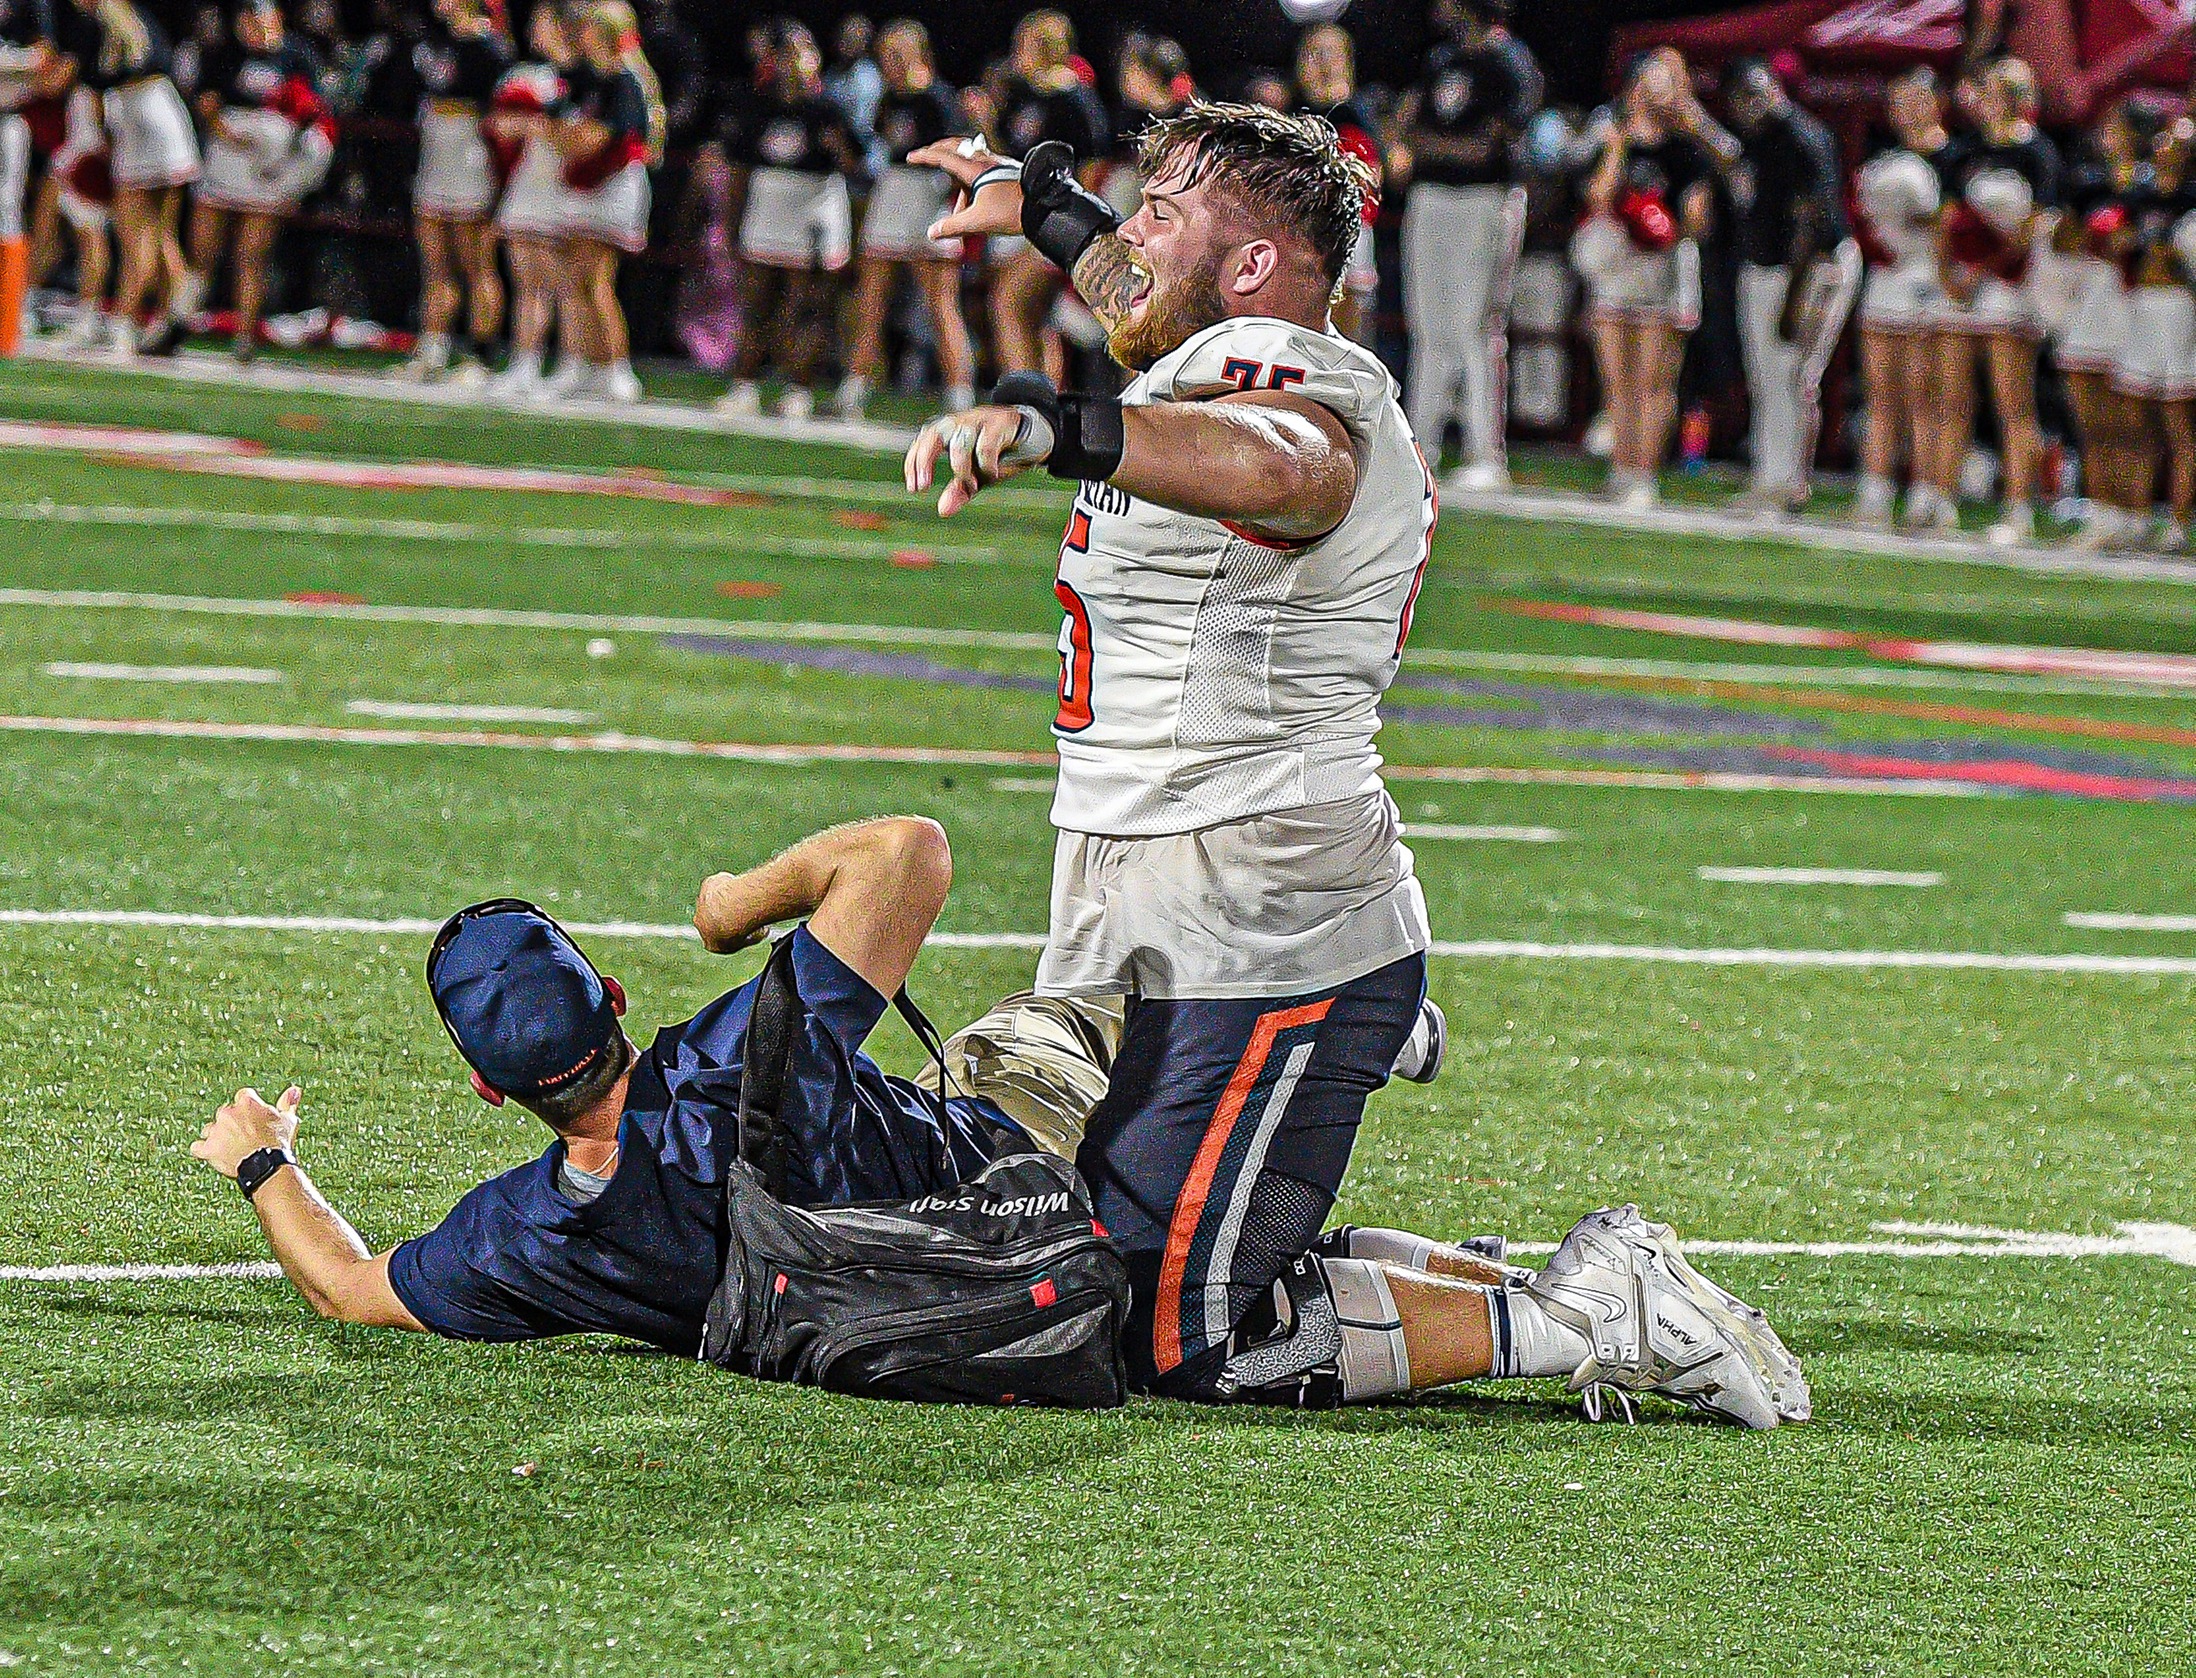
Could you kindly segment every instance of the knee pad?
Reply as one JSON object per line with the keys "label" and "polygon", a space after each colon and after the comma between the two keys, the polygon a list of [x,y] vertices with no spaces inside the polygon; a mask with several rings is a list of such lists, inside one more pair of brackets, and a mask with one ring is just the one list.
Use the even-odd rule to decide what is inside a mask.
{"label": "knee pad", "polygon": [[1409,1355],[1390,1288],[1381,1267],[1367,1260],[1306,1253],[1274,1284],[1267,1299],[1246,1316],[1216,1383],[1221,1395],[1240,1401],[1321,1409],[1370,1401],[1410,1389]]}

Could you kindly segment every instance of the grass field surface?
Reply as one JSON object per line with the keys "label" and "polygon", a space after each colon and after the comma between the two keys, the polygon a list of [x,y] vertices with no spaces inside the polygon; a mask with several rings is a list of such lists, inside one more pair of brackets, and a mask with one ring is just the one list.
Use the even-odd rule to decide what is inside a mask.
{"label": "grass field surface", "polygon": [[[2080,917],[2195,915],[2196,687],[1904,664],[1854,646],[1786,646],[1527,616],[1518,605],[1611,607],[1967,646],[2196,654],[2196,588],[1452,514],[1444,518],[1384,741],[1444,955],[1431,968],[1454,1038],[1442,1079],[1375,1098],[1341,1207],[1350,1219],[1548,1242],[1595,1205],[1632,1200],[1710,1248],[1702,1266],[1765,1308],[1809,1368],[1816,1421],[1748,1437],[1650,1406],[1640,1427],[1587,1426],[1555,1385],[1487,1386],[1325,1417],[1141,1402],[1104,1416],[918,1410],[767,1387],[602,1340],[493,1351],[320,1323],[279,1280],[33,1280],[54,1267],[249,1264],[267,1252],[238,1196],[184,1153],[211,1108],[240,1083],[305,1085],[304,1162],[377,1247],[425,1229],[474,1181],[540,1152],[539,1127],[473,1101],[426,999],[416,922],[510,891],[580,922],[678,923],[698,882],[828,822],[889,809],[936,815],[956,839],[957,885],[915,989],[945,1023],[1026,982],[1045,917],[1059,485],[1027,480],[949,524],[898,491],[895,460],[844,450],[7,364],[0,376],[0,1417],[0,1669],[52,1674],[1405,1673],[2159,1674],[2195,1665],[2196,933],[2083,926]],[[602,936],[591,952],[631,990],[640,1041],[754,971],[672,938]],[[598,473],[613,491],[400,487],[353,472],[428,464]],[[110,911],[356,920],[361,930],[39,922]],[[180,469],[174,435],[231,440],[281,479]],[[7,443],[7,421],[124,427],[151,437]],[[1934,885],[1795,883],[1787,869],[1937,877]],[[2040,957],[2039,970],[1898,965],[1915,957]],[[877,1047],[901,1071],[918,1053],[895,1024]]]}

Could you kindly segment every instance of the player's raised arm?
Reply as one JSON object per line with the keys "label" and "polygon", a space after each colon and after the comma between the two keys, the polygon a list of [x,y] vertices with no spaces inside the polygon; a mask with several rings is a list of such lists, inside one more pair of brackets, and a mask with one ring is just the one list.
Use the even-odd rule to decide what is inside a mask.
{"label": "player's raised arm", "polygon": [[387,1254],[376,1255],[312,1183],[294,1156],[301,1091],[294,1085],[270,1105],[254,1089],[244,1088],[218,1110],[189,1151],[243,1189],[286,1276],[319,1315],[357,1324],[418,1330],[423,1328],[390,1287]]}

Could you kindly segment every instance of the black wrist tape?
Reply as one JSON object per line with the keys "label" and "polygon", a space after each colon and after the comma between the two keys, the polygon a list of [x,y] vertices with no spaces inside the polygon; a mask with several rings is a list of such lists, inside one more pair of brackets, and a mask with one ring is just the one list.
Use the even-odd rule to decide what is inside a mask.
{"label": "black wrist tape", "polygon": [[1116,398],[1068,391],[1057,398],[1056,441],[1045,465],[1052,476],[1073,481],[1103,481],[1111,478],[1121,465],[1125,444],[1123,404]]}
{"label": "black wrist tape", "polygon": [[1022,221],[1024,234],[1039,253],[1071,275],[1077,260],[1094,238],[1117,229],[1121,219],[1105,201],[1083,187],[1074,175],[1074,150],[1064,142],[1048,141],[1032,149],[1022,162]]}

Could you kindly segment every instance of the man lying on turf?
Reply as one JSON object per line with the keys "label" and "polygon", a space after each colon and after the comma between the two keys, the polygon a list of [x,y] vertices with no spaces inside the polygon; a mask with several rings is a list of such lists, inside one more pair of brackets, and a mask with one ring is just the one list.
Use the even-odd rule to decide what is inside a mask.
{"label": "man lying on turf", "polygon": [[[723,1163],[737,1150],[722,1074],[737,1071],[758,980],[739,987],[638,1050],[622,1029],[626,995],[540,910],[505,899],[452,916],[428,956],[429,990],[480,1096],[496,1107],[511,1099],[547,1123],[556,1138],[540,1158],[475,1187],[434,1231],[375,1255],[295,1161],[301,1091],[293,1085],[271,1106],[249,1088],[220,1108],[190,1151],[244,1190],[286,1275],[320,1314],[341,1320],[492,1342],[605,1331],[692,1356],[723,1261]],[[704,881],[693,918],[706,947],[721,954],[751,945],[772,925],[806,917],[793,935],[796,984],[805,1012],[778,1117],[787,1130],[793,1198],[813,1204],[911,1197],[957,1185],[991,1157],[1043,1147],[1072,1160],[1122,1038],[1117,1004],[1013,997],[944,1045],[955,1094],[945,1101],[879,1070],[861,1048],[910,971],[947,895],[952,865],[944,831],[926,819],[883,818],[818,833],[755,870]],[[1800,1371],[1760,1317],[1689,1269],[1666,1230],[1626,1209],[1596,1213],[1575,1228],[1544,1272],[1515,1271],[1398,1231],[1339,1230],[1277,1284],[1244,1336],[1230,1396],[1312,1404],[1350,1403],[1485,1376],[1552,1376],[1668,1395],[1725,1419],[1763,1428],[1807,1413]]]}

